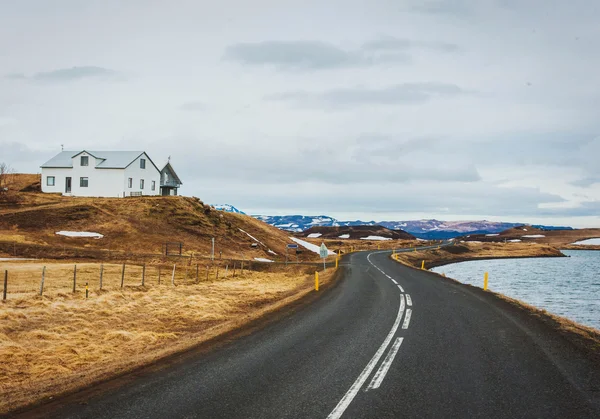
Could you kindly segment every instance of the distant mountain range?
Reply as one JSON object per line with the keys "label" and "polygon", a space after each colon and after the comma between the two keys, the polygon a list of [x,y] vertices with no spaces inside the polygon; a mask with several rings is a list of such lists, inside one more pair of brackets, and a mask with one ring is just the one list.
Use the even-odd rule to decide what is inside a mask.
{"label": "distant mountain range", "polygon": [[[515,223],[487,221],[441,221],[433,219],[427,220],[397,221],[340,221],[332,217],[323,215],[317,216],[291,215],[281,216],[252,215],[252,216],[280,229],[292,232],[302,232],[312,227],[319,226],[331,227],[348,226],[359,226],[363,225],[370,226],[379,225],[394,230],[403,230],[418,238],[436,240],[452,238],[468,234],[494,234],[512,228],[529,224],[523,223]],[[538,225],[532,225],[532,227],[544,230],[572,230],[572,227],[561,227]],[[229,212],[244,213],[231,205],[220,205],[214,207]]]}

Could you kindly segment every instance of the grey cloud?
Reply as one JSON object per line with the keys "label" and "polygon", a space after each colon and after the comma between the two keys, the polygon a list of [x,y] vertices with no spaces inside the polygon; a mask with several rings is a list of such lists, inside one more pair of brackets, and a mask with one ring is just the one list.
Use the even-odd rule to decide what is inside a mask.
{"label": "grey cloud", "polygon": [[383,37],[379,39],[370,41],[365,43],[362,48],[365,50],[374,51],[380,51],[399,50],[403,51],[411,49],[424,49],[443,52],[453,53],[460,52],[461,48],[457,45],[452,43],[440,42],[417,41],[405,38]]}
{"label": "grey cloud", "polygon": [[600,182],[600,176],[588,176],[590,177],[585,177],[572,182],[570,183],[574,186],[583,187],[587,187],[591,186],[595,184],[599,184]]}
{"label": "grey cloud", "polygon": [[469,0],[412,0],[409,4],[410,10],[417,12],[436,15],[448,15],[458,17],[469,16],[473,11],[474,2],[470,2]]}
{"label": "grey cloud", "polygon": [[[534,188],[502,188],[481,182],[464,184],[460,182],[430,183],[399,183],[392,179],[386,179],[364,185],[360,193],[356,193],[356,186],[351,184],[341,185],[323,183],[311,185],[305,188],[300,185],[294,187],[294,194],[289,194],[289,186],[272,183],[263,183],[259,195],[241,187],[234,192],[240,208],[258,208],[273,207],[290,211],[304,212],[313,211],[322,213],[326,207],[328,212],[345,212],[351,207],[352,211],[369,213],[376,217],[376,213],[443,213],[457,215],[465,215],[484,214],[492,216],[515,216],[526,217],[542,215],[539,204],[550,202],[563,202],[562,198],[556,195],[544,193]],[[220,193],[216,186],[216,194]],[[335,193],[330,192],[335,188]],[[216,180],[217,184],[222,181]]]}
{"label": "grey cloud", "polygon": [[581,204],[580,206],[572,208],[545,208],[538,211],[540,216],[553,216],[574,217],[597,216],[600,214],[600,201],[589,201]]}
{"label": "grey cloud", "polygon": [[61,83],[87,79],[114,80],[118,78],[119,73],[113,70],[94,66],[82,66],[78,67],[66,68],[36,73],[30,76],[23,74],[15,73],[7,75],[6,77],[12,79],[25,79],[43,82],[56,83]]}
{"label": "grey cloud", "polygon": [[365,67],[385,63],[396,62],[405,63],[411,61],[408,55],[399,53],[389,54],[359,50],[345,50],[324,42],[312,41],[266,41],[255,43],[240,43],[228,46],[225,52],[224,58],[247,65],[272,65],[279,69],[292,70],[313,70],[352,67]]}
{"label": "grey cloud", "polygon": [[19,80],[25,79],[27,78],[24,73],[11,73],[4,76],[8,79]]}
{"label": "grey cloud", "polygon": [[302,91],[292,92],[287,92],[266,96],[267,100],[289,101],[306,105],[323,105],[337,107],[345,107],[370,104],[390,105],[405,104],[420,104],[437,97],[451,97],[476,94],[476,92],[466,90],[454,84],[431,82],[424,83],[407,83],[394,85],[383,88],[369,88],[365,87],[345,88],[340,88],[318,93]]}
{"label": "grey cloud", "polygon": [[204,111],[208,109],[207,105],[205,103],[197,101],[190,101],[192,102],[187,102],[181,105],[180,108],[181,110],[190,111]]}
{"label": "grey cloud", "polygon": [[[358,161],[371,161],[376,158],[395,156],[400,156],[405,159],[407,155],[426,150],[432,149],[440,144],[441,140],[437,138],[423,137],[409,138],[395,137],[378,134],[362,134],[357,138],[353,154],[353,158]],[[479,181],[478,174],[472,178]]]}

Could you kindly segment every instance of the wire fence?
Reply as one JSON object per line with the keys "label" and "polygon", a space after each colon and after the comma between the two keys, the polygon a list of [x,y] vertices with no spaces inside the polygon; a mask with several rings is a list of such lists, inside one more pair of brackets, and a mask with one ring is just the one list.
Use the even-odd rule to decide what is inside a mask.
{"label": "wire fence", "polygon": [[256,263],[223,260],[212,263],[191,263],[189,258],[185,263],[135,264],[137,263],[54,263],[32,262],[15,264],[6,262],[0,269],[0,295],[3,301],[10,298],[38,295],[56,295],[70,293],[85,294],[88,299],[90,291],[129,289],[136,287],[192,285],[204,281],[225,280],[241,276],[251,270],[269,270],[269,266],[260,266]]}

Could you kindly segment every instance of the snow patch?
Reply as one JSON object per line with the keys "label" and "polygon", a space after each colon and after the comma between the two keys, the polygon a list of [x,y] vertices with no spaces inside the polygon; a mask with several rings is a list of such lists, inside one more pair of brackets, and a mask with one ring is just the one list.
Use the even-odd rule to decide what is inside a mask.
{"label": "snow patch", "polygon": [[240,228],[239,230],[244,233],[248,236],[253,240],[258,243],[264,246],[265,246],[264,244],[254,237],[242,229]]}
{"label": "snow patch", "polygon": [[542,238],[547,237],[544,235],[538,234],[535,234],[531,235],[524,235],[520,236],[523,238]]}
{"label": "snow patch", "polygon": [[270,249],[269,248],[268,253],[269,253],[276,256],[278,254],[276,253]]}
{"label": "snow patch", "polygon": [[338,238],[345,239],[349,239],[350,237],[350,235],[348,234],[343,234],[339,236],[338,237]]}
{"label": "snow patch", "polygon": [[362,237],[361,240],[371,240],[382,241],[393,240],[390,238],[388,238],[380,236],[368,236],[366,237]]}
{"label": "snow patch", "polygon": [[[290,237],[290,239],[308,250],[309,250],[317,254],[320,254],[320,246],[304,241],[294,237]],[[335,255],[335,252],[328,250],[328,254],[331,255]]]}
{"label": "snow patch", "polygon": [[579,241],[572,243],[574,245],[583,245],[581,246],[590,245],[600,245],[600,238],[594,238],[590,239]]}
{"label": "snow patch", "polygon": [[307,238],[317,238],[323,235],[320,233],[312,233],[308,235]]}
{"label": "snow patch", "polygon": [[102,234],[93,232],[88,232],[66,231],[60,231],[55,233],[55,234],[69,237],[86,237],[98,239],[105,237]]}
{"label": "snow patch", "polygon": [[499,236],[499,234],[486,234],[486,237],[492,237]]}
{"label": "snow patch", "polygon": [[517,239],[511,239],[513,240],[508,240],[508,242],[513,243],[523,242],[521,241],[523,240]]}
{"label": "snow patch", "polygon": [[274,262],[274,261],[269,259],[263,258],[256,258],[255,256],[254,260],[260,262]]}

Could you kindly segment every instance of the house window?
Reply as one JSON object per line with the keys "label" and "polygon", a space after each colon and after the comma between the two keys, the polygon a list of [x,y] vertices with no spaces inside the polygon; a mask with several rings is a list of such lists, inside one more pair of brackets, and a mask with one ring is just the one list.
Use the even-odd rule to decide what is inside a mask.
{"label": "house window", "polygon": [[88,177],[81,177],[80,180],[80,187],[88,187]]}
{"label": "house window", "polygon": [[156,181],[152,181],[151,184],[151,190],[154,191],[156,190]]}
{"label": "house window", "polygon": [[128,188],[132,188],[133,179],[132,178],[128,178]]}
{"label": "house window", "polygon": [[140,189],[142,189],[143,191],[144,187],[144,179],[141,179],[140,182]]}
{"label": "house window", "polygon": [[146,159],[140,159],[140,167],[141,169],[145,169],[146,167]]}
{"label": "house window", "polygon": [[55,177],[53,176],[47,176],[47,186],[55,186]]}
{"label": "house window", "polygon": [[88,166],[89,164],[89,156],[81,156],[80,165],[83,166]]}

